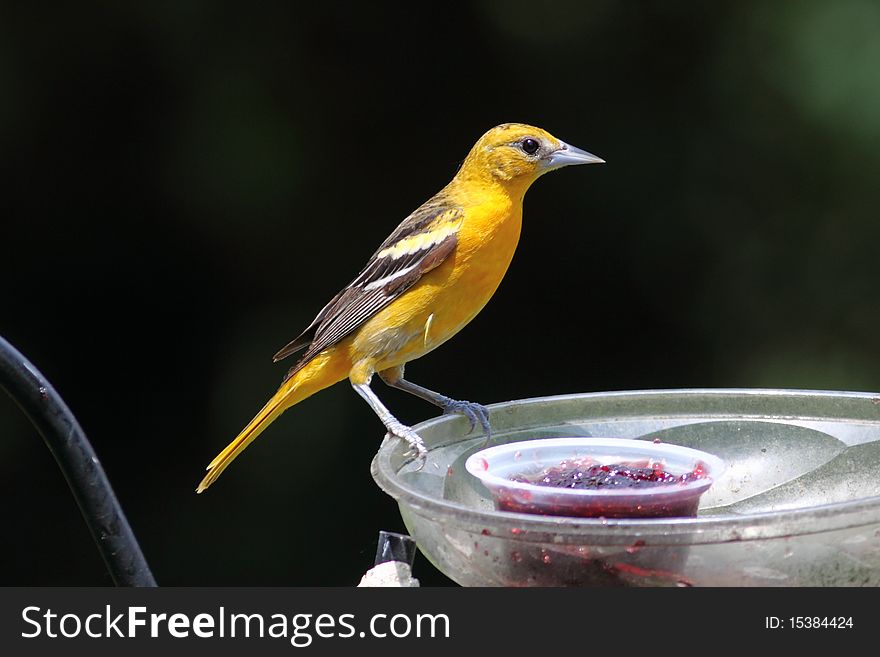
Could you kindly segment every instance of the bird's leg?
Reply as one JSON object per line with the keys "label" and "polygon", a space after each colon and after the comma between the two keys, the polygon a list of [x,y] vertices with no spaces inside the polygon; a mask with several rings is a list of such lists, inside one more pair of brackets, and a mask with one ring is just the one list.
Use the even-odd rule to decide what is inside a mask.
{"label": "bird's leg", "polygon": [[419,462],[418,469],[423,468],[427,455],[427,450],[421,437],[411,428],[400,422],[382,403],[371,389],[368,382],[364,383],[356,383],[352,381],[353,388],[370,406],[385,426],[389,434],[397,437],[403,440],[410,446],[410,450]]}
{"label": "bird's leg", "polygon": [[474,431],[477,422],[479,422],[486,436],[486,443],[491,437],[491,429],[488,409],[484,406],[477,403],[452,399],[441,394],[423,387],[404,379],[403,374],[403,366],[386,370],[378,373],[381,379],[389,386],[405,391],[429,402],[441,408],[444,414],[458,413],[465,416],[469,422],[470,426],[469,433]]}

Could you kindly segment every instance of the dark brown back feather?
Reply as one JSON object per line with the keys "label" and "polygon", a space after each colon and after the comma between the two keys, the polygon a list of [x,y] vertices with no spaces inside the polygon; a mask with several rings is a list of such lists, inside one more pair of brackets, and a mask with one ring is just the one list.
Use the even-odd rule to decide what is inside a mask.
{"label": "dark brown back feather", "polygon": [[[307,349],[298,362],[288,373],[285,380],[291,377],[322,351],[339,342],[383,308],[406,292],[426,273],[438,266],[454,251],[458,239],[454,232],[439,242],[402,255],[395,259],[388,256],[380,257],[380,253],[407,238],[420,234],[428,233],[439,223],[453,222],[461,218],[462,210],[449,204],[442,191],[410,215],[401,223],[373,254],[357,277],[331,299],[302,333],[275,354],[273,361],[278,361],[302,349]],[[374,284],[388,277],[388,282],[380,286]]]}

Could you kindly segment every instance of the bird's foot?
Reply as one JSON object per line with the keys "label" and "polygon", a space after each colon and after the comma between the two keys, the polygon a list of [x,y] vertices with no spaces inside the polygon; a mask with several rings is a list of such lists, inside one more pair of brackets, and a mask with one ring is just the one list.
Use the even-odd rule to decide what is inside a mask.
{"label": "bird's foot", "polygon": [[491,436],[491,428],[489,420],[489,412],[487,408],[480,404],[472,402],[455,400],[447,398],[442,404],[443,414],[461,414],[469,421],[469,433],[473,432],[478,421],[482,428],[486,437],[487,443]]}
{"label": "bird's foot", "polygon": [[410,455],[418,461],[417,471],[422,469],[425,464],[428,452],[421,437],[411,428],[397,421],[393,421],[387,425],[388,435],[394,436],[403,440],[409,445],[409,449],[406,455]]}

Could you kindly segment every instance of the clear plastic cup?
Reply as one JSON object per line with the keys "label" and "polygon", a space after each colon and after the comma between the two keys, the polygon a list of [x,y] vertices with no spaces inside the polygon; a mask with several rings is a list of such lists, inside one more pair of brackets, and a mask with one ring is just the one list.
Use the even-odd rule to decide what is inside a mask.
{"label": "clear plastic cup", "polygon": [[[498,510],[534,514],[582,517],[627,518],[696,517],[700,497],[723,472],[726,466],[719,457],[705,452],[672,444],[626,439],[602,438],[556,438],[509,443],[485,449],[470,456],[465,463],[466,470],[481,481],[490,492]],[[643,468],[657,467],[670,474],[679,476],[699,470],[701,475],[686,480],[648,486],[581,488],[564,488],[514,481],[510,478],[520,475],[529,477],[573,459],[582,460],[599,465],[621,464]]]}

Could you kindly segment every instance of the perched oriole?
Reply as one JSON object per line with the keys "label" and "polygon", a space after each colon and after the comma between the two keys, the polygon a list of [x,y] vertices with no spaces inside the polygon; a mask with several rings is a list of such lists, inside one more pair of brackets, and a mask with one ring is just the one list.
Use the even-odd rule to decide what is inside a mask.
{"label": "perched oriole", "polygon": [[371,256],[363,270],[320,311],[312,323],[297,337],[274,355],[275,362],[305,348],[304,354],[286,376],[277,392],[232,442],[210,464],[196,492],[202,492],[214,482],[235,457],[286,409],[346,377],[383,422],[389,434],[407,442],[415,456],[423,460],[427,450],[416,432],[396,419],[369,387],[374,373],[389,385],[411,393],[440,407],[446,413],[461,413],[469,419],[472,431],[478,421],[488,436],[490,429],[487,409],[479,404],[451,399],[404,379],[404,365],[438,347],[472,320],[493,295],[508,268],[520,236],[523,195],[541,174],[569,165],[604,162],[600,158],[562,142],[542,129],[522,124],[503,124],[489,130],[478,140],[449,184],[404,220]]}

